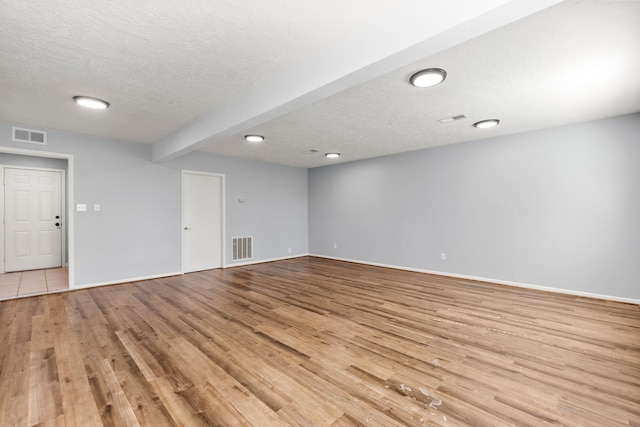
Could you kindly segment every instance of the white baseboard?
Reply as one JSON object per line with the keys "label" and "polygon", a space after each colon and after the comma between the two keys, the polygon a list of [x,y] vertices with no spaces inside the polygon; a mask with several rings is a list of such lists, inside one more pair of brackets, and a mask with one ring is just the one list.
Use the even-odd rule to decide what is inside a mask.
{"label": "white baseboard", "polygon": [[232,263],[228,263],[223,266],[224,269],[229,268],[259,264],[264,263],[284,260],[298,258],[308,256],[310,254],[306,253],[302,254],[290,255],[285,257],[281,257],[269,259],[255,260],[251,260],[243,262]]}
{"label": "white baseboard", "polygon": [[174,276],[181,275],[184,273],[178,272],[173,272],[171,273],[167,273],[155,275],[138,277],[118,280],[114,281],[101,282],[83,285],[79,285],[71,287],[70,289],[82,289],[103,286],[118,284],[134,282]]}
{"label": "white baseboard", "polygon": [[640,304],[640,299],[635,299],[577,291],[516,282],[514,282],[473,276],[463,275],[437,271],[420,269],[393,265],[342,258],[316,254],[308,254],[311,256],[355,263],[395,269],[414,272],[432,274],[442,276],[493,283],[510,286],[545,291],[550,292],[590,298],[635,304]]}

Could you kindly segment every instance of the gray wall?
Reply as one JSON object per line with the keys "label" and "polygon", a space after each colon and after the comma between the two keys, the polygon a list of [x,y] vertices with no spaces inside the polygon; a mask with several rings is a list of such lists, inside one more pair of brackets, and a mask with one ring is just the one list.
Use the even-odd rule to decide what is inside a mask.
{"label": "gray wall", "polygon": [[26,167],[37,168],[45,168],[52,169],[67,170],[67,159],[57,159],[41,157],[27,156],[0,152],[0,164],[2,165]]}
{"label": "gray wall", "polygon": [[[226,212],[227,262],[231,265],[231,237],[253,236],[254,260],[263,260],[289,256],[287,249],[291,248],[293,254],[300,255],[308,253],[308,197],[307,170],[272,164],[227,157],[219,157],[198,152],[194,152],[166,164],[176,170],[185,169],[224,173],[226,182]],[[240,204],[239,199],[245,200]]]}
{"label": "gray wall", "polygon": [[[75,213],[75,278],[78,286],[180,272],[180,169],[189,169],[226,174],[226,262],[230,264],[230,237],[252,235],[255,240],[254,262],[278,258],[310,252],[321,255],[521,283],[622,298],[640,299],[640,113],[565,127],[472,142],[309,170],[301,169],[198,153],[165,163],[152,163],[148,146],[49,130],[47,146],[11,142],[11,124],[0,122],[0,146],[73,154],[74,158],[74,203],[101,204],[101,212]],[[439,259],[441,251],[447,254],[446,262]]]}
{"label": "gray wall", "polygon": [[[309,170],[309,231],[310,253],[326,256],[526,284],[621,298],[640,299],[640,113],[558,128],[458,144],[380,158],[313,169]],[[440,253],[446,253],[446,261],[440,259]]]}
{"label": "gray wall", "polygon": [[[230,238],[239,235],[253,235],[255,248],[253,262],[308,253],[307,229],[307,170],[216,156],[203,153],[193,154],[172,162],[158,164],[151,161],[151,145],[133,144],[82,135],[48,130],[47,146],[17,143],[11,140],[11,123],[0,123],[0,146],[72,154],[74,167],[74,204],[83,203],[88,205],[88,212],[74,212],[75,285],[79,286],[175,273],[181,271],[180,184],[181,168],[225,174],[226,184],[226,262],[230,263]],[[98,213],[91,209],[96,202],[102,206]],[[244,204],[236,203],[239,197],[247,199]],[[288,248],[292,248],[292,254],[288,254]]]}

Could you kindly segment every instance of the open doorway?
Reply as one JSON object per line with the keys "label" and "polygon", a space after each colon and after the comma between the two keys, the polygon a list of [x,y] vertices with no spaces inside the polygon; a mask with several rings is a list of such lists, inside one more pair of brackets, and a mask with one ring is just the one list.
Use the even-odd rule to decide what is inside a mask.
{"label": "open doorway", "polygon": [[73,280],[72,219],[72,156],[69,155],[0,147],[0,167],[4,183],[0,196],[0,211],[4,219],[0,232],[0,299],[22,296],[64,291],[72,287]]}

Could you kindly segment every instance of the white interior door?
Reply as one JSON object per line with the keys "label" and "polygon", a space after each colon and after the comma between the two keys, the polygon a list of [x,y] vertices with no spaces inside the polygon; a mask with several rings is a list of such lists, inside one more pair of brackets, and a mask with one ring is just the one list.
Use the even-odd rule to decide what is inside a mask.
{"label": "white interior door", "polygon": [[222,267],[223,250],[223,176],[220,175],[183,171],[182,176],[182,267],[183,273],[218,268]]}
{"label": "white interior door", "polygon": [[4,214],[5,224],[5,272],[61,267],[63,263],[62,254],[62,172],[11,168],[5,168],[4,182],[5,186],[5,210]]}

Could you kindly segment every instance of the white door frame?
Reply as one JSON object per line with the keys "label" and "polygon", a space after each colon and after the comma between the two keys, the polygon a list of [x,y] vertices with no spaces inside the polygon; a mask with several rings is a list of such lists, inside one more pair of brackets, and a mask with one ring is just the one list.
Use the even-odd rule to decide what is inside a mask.
{"label": "white door frame", "polygon": [[[66,208],[65,204],[66,198],[66,185],[65,170],[61,169],[45,168],[24,166],[4,165],[0,164],[0,174],[4,180],[6,169],[12,169],[36,171],[57,172],[61,174],[61,230],[61,265],[64,266],[64,261],[66,253]],[[0,253],[0,273],[5,273],[6,269],[5,252],[5,228],[3,225],[0,229],[0,240],[1,244]],[[4,217],[5,205],[5,198],[6,194],[4,188],[0,195],[0,212]]]}
{"label": "white door frame", "polygon": [[185,174],[200,175],[216,177],[220,178],[221,182],[220,208],[221,222],[221,239],[220,243],[221,247],[221,268],[226,268],[226,229],[225,214],[226,210],[225,203],[226,198],[225,193],[226,184],[225,183],[225,175],[223,174],[191,170],[181,169],[181,216],[180,220],[181,240],[181,270],[184,275],[184,261],[185,257],[184,252],[185,248],[184,239],[185,234],[184,234],[182,229],[183,225],[183,213],[182,211],[184,203],[183,184]]}
{"label": "white door frame", "polygon": [[[15,154],[19,155],[67,160],[67,167],[65,183],[63,186],[63,191],[66,195],[66,206],[63,202],[63,211],[66,212],[66,220],[62,222],[65,227],[67,232],[68,264],[68,285],[70,289],[74,288],[75,278],[74,223],[74,194],[73,190],[74,176],[74,172],[73,155],[64,153],[58,153],[7,147],[0,146],[0,153]],[[2,212],[4,209],[4,192],[2,192]],[[16,168],[37,169],[26,166],[16,166]],[[2,243],[4,240],[4,227],[0,227],[2,230]],[[4,259],[4,243],[2,245],[2,259]],[[4,271],[4,261],[2,261],[2,271]],[[63,237],[63,243],[66,238]],[[6,167],[13,167],[8,165]]]}

